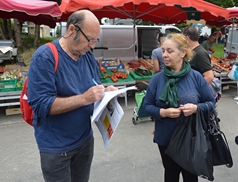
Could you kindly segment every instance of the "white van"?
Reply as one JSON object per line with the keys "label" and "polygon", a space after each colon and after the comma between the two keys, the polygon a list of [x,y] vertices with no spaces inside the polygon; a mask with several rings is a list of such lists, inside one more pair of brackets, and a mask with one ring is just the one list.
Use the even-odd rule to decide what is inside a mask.
{"label": "white van", "polygon": [[143,57],[143,54],[152,52],[152,50],[158,47],[158,40],[157,42],[158,33],[160,32],[164,34],[173,33],[181,33],[180,29],[174,26],[136,26],[133,29],[133,25],[101,25],[101,29],[100,34],[99,41],[96,45],[95,49],[93,51],[96,59],[107,60],[113,60],[116,58],[129,62],[131,60],[136,60],[141,57]]}
{"label": "white van", "polygon": [[236,53],[234,54],[238,55],[238,27],[234,27],[232,32],[232,28],[229,28],[229,30],[225,44],[224,49],[224,57],[228,56],[229,53]]}

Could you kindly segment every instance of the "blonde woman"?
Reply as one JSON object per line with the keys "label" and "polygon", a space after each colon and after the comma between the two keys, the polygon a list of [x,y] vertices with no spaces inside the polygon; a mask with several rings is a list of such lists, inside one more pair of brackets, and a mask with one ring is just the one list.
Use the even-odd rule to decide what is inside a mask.
{"label": "blonde woman", "polygon": [[[197,105],[199,105],[206,114],[207,110],[206,103],[211,102],[215,108],[215,101],[210,89],[206,81],[200,73],[192,69],[191,68],[188,62],[192,57],[193,53],[188,44],[187,38],[181,34],[170,34],[166,36],[162,46],[163,53],[162,56],[165,64],[164,71],[158,73],[150,80],[144,100],[145,111],[155,120],[155,129],[153,141],[158,145],[163,164],[164,170],[165,170],[164,177],[164,182],[178,182],[180,174],[181,172],[184,182],[198,182],[198,177],[184,169],[164,153],[168,145],[174,131],[179,122],[182,122],[185,117],[197,112]],[[212,109],[212,105],[208,103],[210,112]]]}

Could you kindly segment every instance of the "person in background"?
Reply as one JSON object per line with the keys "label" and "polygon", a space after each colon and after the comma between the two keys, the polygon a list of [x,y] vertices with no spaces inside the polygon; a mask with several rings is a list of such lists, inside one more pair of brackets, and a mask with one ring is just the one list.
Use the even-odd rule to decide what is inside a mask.
{"label": "person in background", "polygon": [[[188,62],[193,57],[193,53],[188,44],[187,38],[181,34],[168,34],[166,37],[162,45],[163,54],[162,55],[165,64],[164,71],[154,75],[150,81],[144,99],[143,105],[147,113],[154,118],[155,122],[154,142],[158,145],[164,169],[164,182],[178,182],[181,172],[184,182],[198,182],[198,177],[184,169],[169,157],[165,152],[174,131],[179,122],[183,122],[184,118],[193,114],[196,113],[198,105],[201,107],[204,113],[208,114],[208,110],[213,110],[212,105],[215,105],[215,100],[206,81],[200,73],[195,70],[193,70]],[[209,106],[209,108],[206,107],[206,102]],[[213,104],[208,104],[210,102]]]}
{"label": "person in background", "polygon": [[[35,131],[35,137],[40,152],[41,168],[45,182],[54,182],[58,181],[65,182],[76,182],[80,181],[85,182],[89,181],[90,171],[92,161],[94,153],[94,140],[90,117],[93,110],[93,103],[102,99],[105,91],[118,90],[113,85],[106,88],[101,84],[99,70],[99,66],[91,50],[94,48],[100,33],[100,25],[95,15],[91,12],[87,10],[81,10],[73,13],[68,19],[66,34],[53,42],[58,51],[59,61],[57,70],[54,72],[55,61],[50,48],[44,45],[39,47],[35,52],[31,60],[28,77],[28,101],[34,111],[34,118],[33,123]],[[95,85],[92,79],[95,79],[99,85]]]}
{"label": "person in background", "polygon": [[208,32],[205,32],[204,37],[207,38],[209,37],[207,33]]}
{"label": "person in background", "polygon": [[159,47],[153,50],[152,53],[152,59],[154,63],[154,74],[159,72],[162,71],[163,71],[164,66],[164,62],[162,56],[162,52],[161,43],[162,43],[165,36],[166,35],[164,35],[161,33],[159,33],[158,39],[158,43]]}
{"label": "person in background", "polygon": [[[218,43],[219,45],[222,37],[222,34],[221,30],[220,30],[213,32],[213,35],[218,38]],[[218,35],[217,36],[217,34],[218,34]]]}
{"label": "person in background", "polygon": [[213,34],[209,36],[209,38],[201,43],[202,47],[207,51],[209,55],[213,54],[215,51],[213,47],[212,47],[214,42],[216,38],[217,37]]}
{"label": "person in background", "polygon": [[194,55],[192,59],[189,62],[191,66],[192,69],[196,70],[202,74],[206,81],[210,84],[214,78],[214,74],[213,73],[211,64],[211,60],[205,49],[198,43],[199,35],[197,30],[196,27],[190,26],[185,28],[184,28],[182,32],[186,37],[188,41],[189,47],[194,51]]}

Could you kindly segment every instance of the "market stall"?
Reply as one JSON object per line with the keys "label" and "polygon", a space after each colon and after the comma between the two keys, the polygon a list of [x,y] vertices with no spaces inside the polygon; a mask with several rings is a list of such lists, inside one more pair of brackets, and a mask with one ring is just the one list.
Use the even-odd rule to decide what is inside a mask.
{"label": "market stall", "polygon": [[[126,61],[121,60],[117,58],[114,60],[98,60],[99,64],[100,73],[101,81],[104,86],[114,85],[120,89],[143,82],[149,82],[153,75],[151,60],[146,60],[142,59],[138,60],[132,60],[129,65]],[[24,80],[26,79],[28,68],[26,67],[21,67],[17,65],[8,65],[0,70],[0,107],[7,107],[6,113],[11,111],[12,114],[19,114],[20,110],[19,106],[20,104],[19,100],[22,88],[24,84]],[[127,108],[127,93],[125,93],[125,105]]]}
{"label": "market stall", "polygon": [[228,73],[229,73],[231,69],[233,64],[234,64],[235,60],[232,56],[230,58],[229,56],[224,58],[211,57],[211,59],[213,66],[214,76],[218,78],[221,82],[222,86],[233,84],[235,84],[238,82],[233,80],[232,80],[228,77]]}
{"label": "market stall", "polygon": [[16,114],[20,114],[20,110],[19,106],[20,104],[19,100],[24,82],[25,79],[27,75],[28,68],[26,67],[21,67],[18,65],[6,65],[4,68],[0,66],[0,107],[7,107],[5,111],[6,111],[6,115]]}

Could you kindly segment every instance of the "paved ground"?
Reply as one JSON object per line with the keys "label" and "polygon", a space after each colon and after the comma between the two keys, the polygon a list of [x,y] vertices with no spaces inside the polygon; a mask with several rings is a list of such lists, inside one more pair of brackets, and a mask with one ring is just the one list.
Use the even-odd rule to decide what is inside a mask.
{"label": "paved ground", "polygon": [[[139,121],[137,125],[132,124],[133,109],[135,106],[135,101],[133,95],[128,97],[129,102],[127,110],[124,106],[124,99],[120,98],[125,113],[111,142],[105,151],[101,137],[94,125],[95,147],[95,153],[92,168],[90,182],[163,182],[163,169],[157,146],[152,142],[153,136],[151,133],[154,124],[151,120],[143,121]],[[0,165],[0,182],[42,182],[43,180],[40,168],[39,157],[38,151],[33,134],[33,128],[22,122],[20,115],[5,116],[4,108],[0,108]],[[234,165],[231,169],[224,166],[215,167],[214,172],[215,182],[238,182],[237,166],[238,158],[237,154],[238,150],[238,146],[234,142],[235,135],[238,135],[238,127],[237,118],[238,106],[233,98],[236,94],[236,89],[232,88],[223,92],[222,98],[219,102],[218,107],[219,115],[221,119],[221,127],[226,135],[233,157]],[[205,182],[206,180],[200,178],[198,182]]]}

